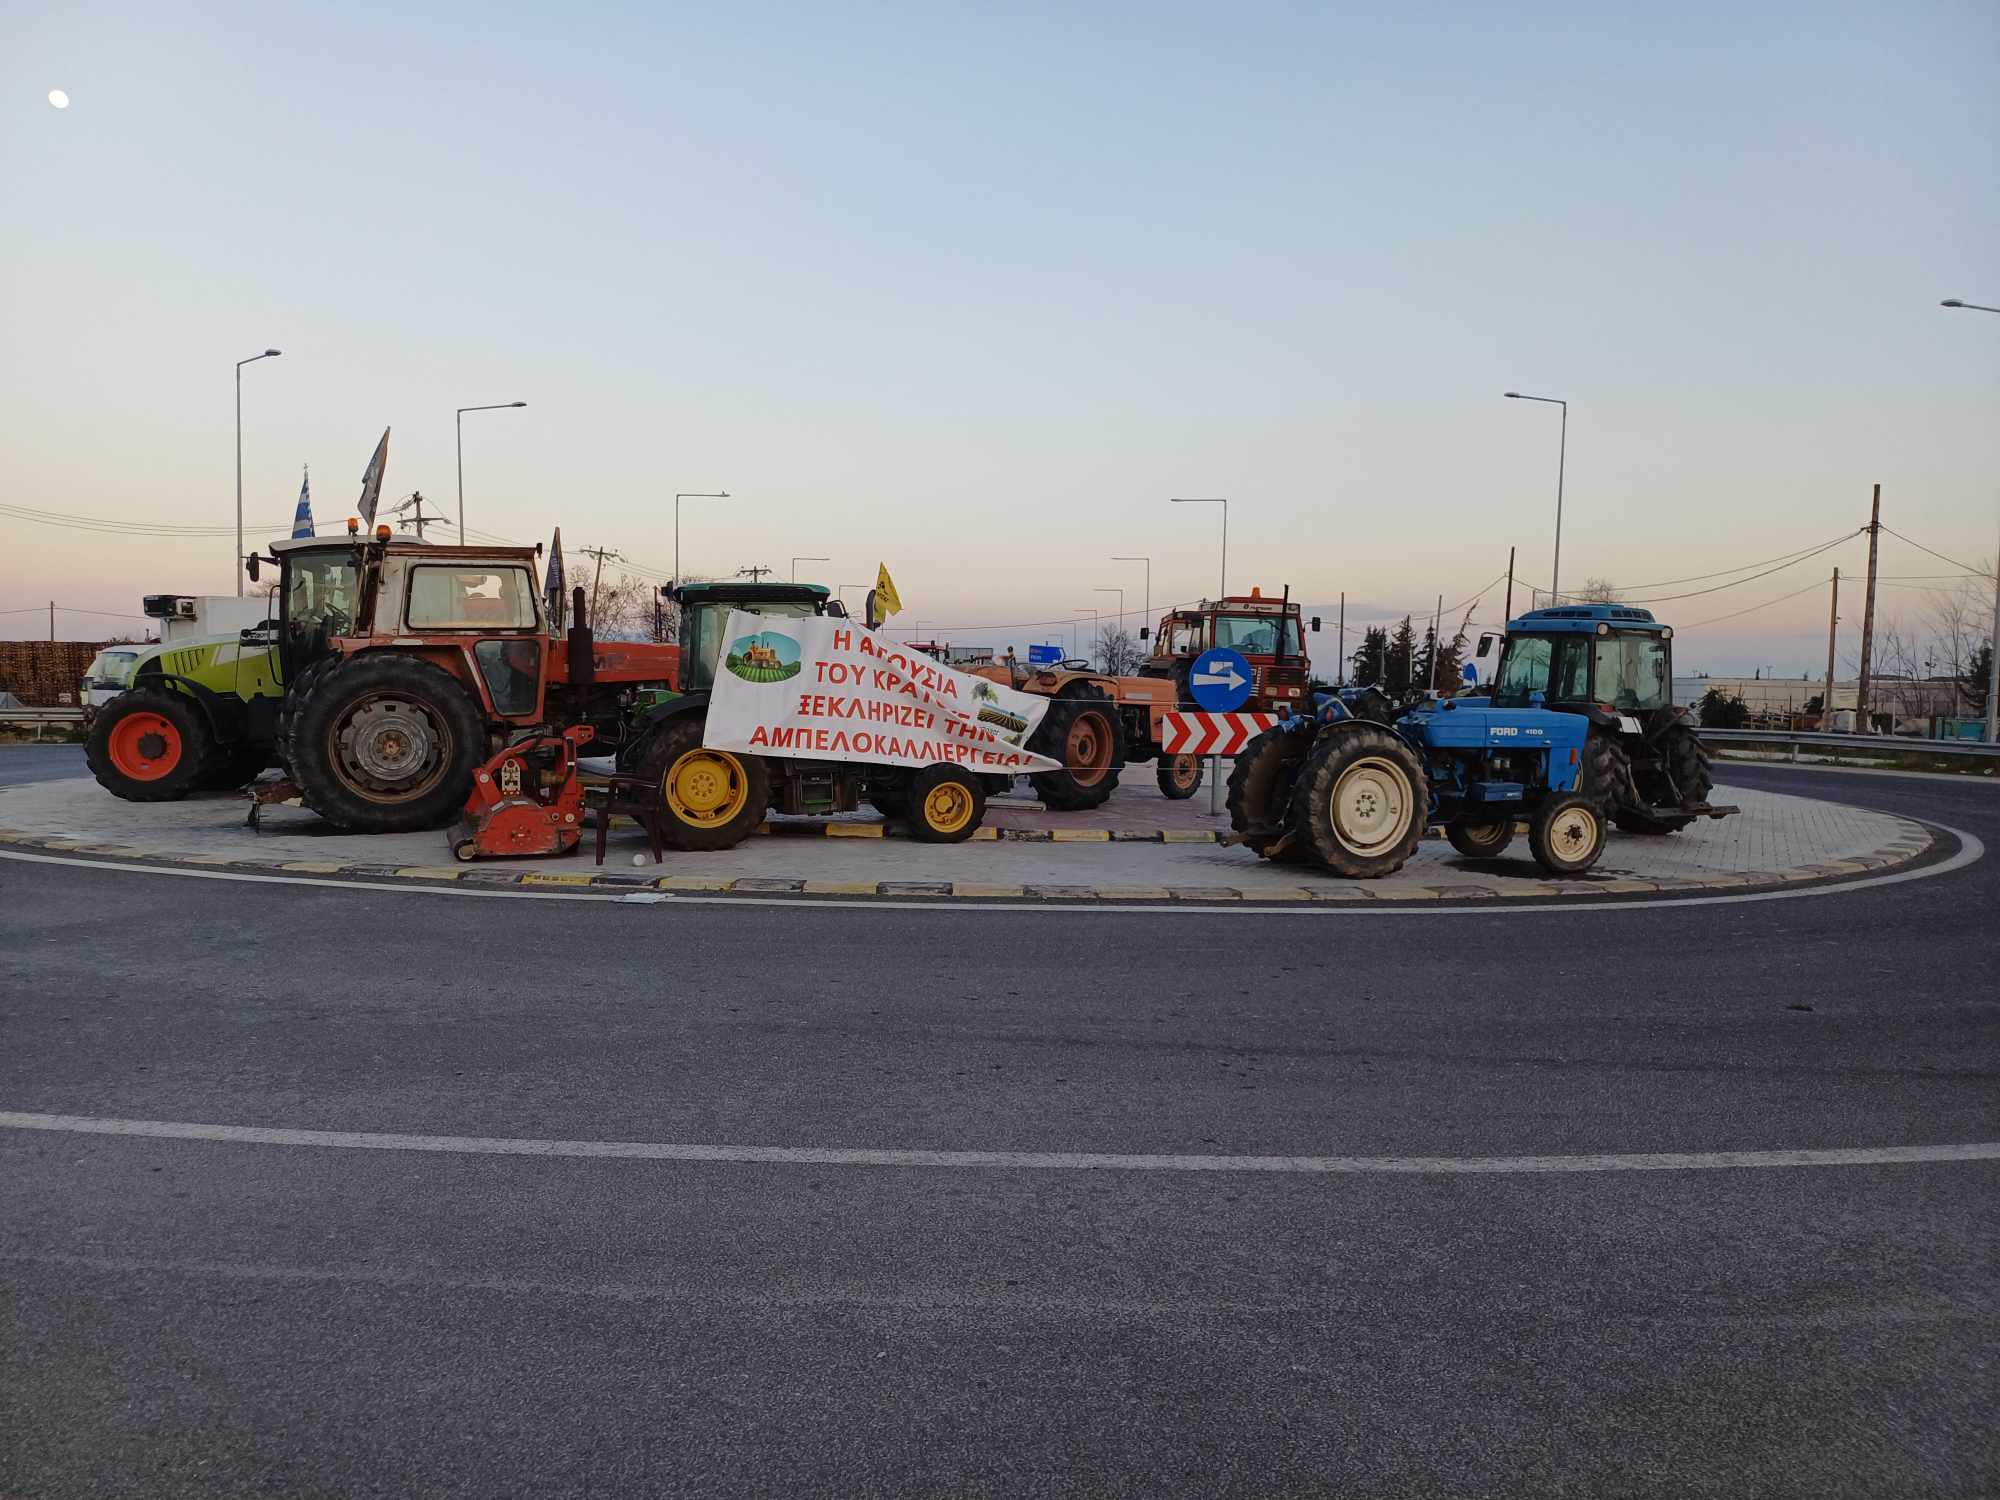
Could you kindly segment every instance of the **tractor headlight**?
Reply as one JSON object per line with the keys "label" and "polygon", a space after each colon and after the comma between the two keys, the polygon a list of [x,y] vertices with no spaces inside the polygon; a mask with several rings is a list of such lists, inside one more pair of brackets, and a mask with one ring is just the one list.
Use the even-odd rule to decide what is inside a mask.
{"label": "tractor headlight", "polygon": [[1662,640],[1671,640],[1673,635],[1672,628],[1663,628],[1662,633]]}
{"label": "tractor headlight", "polygon": [[1600,636],[1608,636],[1610,632],[1609,624],[1600,622],[1596,628],[1596,634]]}

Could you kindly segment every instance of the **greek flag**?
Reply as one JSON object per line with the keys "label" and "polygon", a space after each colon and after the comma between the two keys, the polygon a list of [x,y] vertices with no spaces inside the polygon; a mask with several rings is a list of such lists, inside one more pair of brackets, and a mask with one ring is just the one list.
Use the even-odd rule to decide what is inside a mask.
{"label": "greek flag", "polygon": [[303,480],[291,534],[292,538],[311,538],[317,535],[311,510],[308,469]]}

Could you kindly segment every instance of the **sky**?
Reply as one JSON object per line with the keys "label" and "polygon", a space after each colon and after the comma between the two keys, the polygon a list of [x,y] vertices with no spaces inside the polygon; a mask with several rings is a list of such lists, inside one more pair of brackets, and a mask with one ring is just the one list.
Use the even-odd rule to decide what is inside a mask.
{"label": "sky", "polygon": [[[1158,611],[1218,587],[1221,509],[1169,497],[1228,496],[1228,587],[1283,590],[1351,623],[1475,597],[1517,553],[1522,584],[1549,581],[1561,412],[1502,391],[1566,398],[1562,582],[1603,577],[1646,599],[1709,587],[1659,584],[1799,551],[1858,529],[1880,482],[1886,525],[1960,562],[1984,563],[2000,530],[2000,315],[1940,309],[1947,296],[2000,306],[2000,8],[1978,3],[1845,8],[1364,5],[269,6],[10,1],[0,12],[0,505],[163,526],[234,525],[234,363],[270,346],[285,352],[243,369],[243,500],[253,540],[288,522],[307,463],[322,528],[349,514],[376,437],[393,428],[385,494],[457,504],[453,409],[525,400],[463,419],[467,523],[499,536],[611,547],[661,577],[674,569],[674,492],[729,490],[731,499],[684,501],[680,553],[690,574],[761,565],[839,585],[891,568],[913,629],[969,644],[1068,639],[1056,622],[1124,609]],[[1,518],[0,636],[46,634],[89,639],[133,627],[142,593],[234,591],[234,538],[105,534]],[[1677,671],[1824,670],[1827,570],[1863,571],[1864,537],[1764,578],[1652,607],[1677,627]],[[1915,619],[1948,565],[1886,537],[1882,612]],[[1842,654],[1852,657],[1861,611],[1843,601]],[[1502,618],[1499,589],[1473,606],[1479,623]]]}

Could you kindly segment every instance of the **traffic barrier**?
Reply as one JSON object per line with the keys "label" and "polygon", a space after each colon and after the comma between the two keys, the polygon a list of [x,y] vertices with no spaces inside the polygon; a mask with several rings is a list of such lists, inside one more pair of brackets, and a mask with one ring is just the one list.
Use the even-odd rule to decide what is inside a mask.
{"label": "traffic barrier", "polygon": [[1161,727],[1162,749],[1168,755],[1188,754],[1232,756],[1238,753],[1251,738],[1280,723],[1280,715],[1273,713],[1231,713],[1184,711],[1163,713]]}

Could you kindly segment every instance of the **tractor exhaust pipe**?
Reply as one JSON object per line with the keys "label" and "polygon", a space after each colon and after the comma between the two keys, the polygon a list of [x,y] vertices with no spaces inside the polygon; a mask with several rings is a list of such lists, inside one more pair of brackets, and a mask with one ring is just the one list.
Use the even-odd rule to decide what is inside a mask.
{"label": "tractor exhaust pipe", "polygon": [[585,590],[578,585],[572,592],[571,624],[567,634],[567,656],[570,681],[574,687],[588,689],[594,682],[594,633],[586,615]]}

